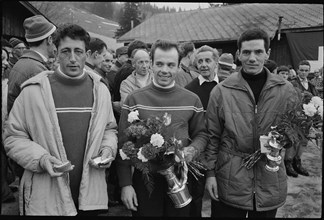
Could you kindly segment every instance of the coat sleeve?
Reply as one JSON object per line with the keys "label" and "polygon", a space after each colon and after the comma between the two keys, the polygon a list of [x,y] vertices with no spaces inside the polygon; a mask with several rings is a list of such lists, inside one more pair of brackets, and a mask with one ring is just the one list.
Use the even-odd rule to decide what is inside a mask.
{"label": "coat sleeve", "polygon": [[122,107],[120,119],[118,129],[119,133],[118,140],[118,152],[116,158],[116,166],[119,183],[120,187],[123,187],[128,185],[132,185],[132,176],[131,169],[132,165],[130,160],[122,160],[121,156],[120,156],[119,152],[120,148],[121,150],[123,145],[128,139],[124,132],[128,125],[128,121],[127,121],[130,110],[129,111],[130,100],[133,96],[128,96],[125,101]]}
{"label": "coat sleeve", "polygon": [[130,86],[127,81],[127,78],[121,82],[120,89],[120,102],[121,106],[122,106],[126,98],[131,92],[132,91]]}
{"label": "coat sleeve", "polygon": [[215,176],[214,170],[216,166],[217,158],[219,150],[219,145],[223,129],[224,129],[223,121],[220,116],[222,110],[221,105],[218,101],[216,96],[219,90],[217,90],[214,88],[211,93],[206,113],[207,126],[207,130],[209,138],[209,142],[206,148],[205,153],[206,163],[208,171],[207,172],[207,177],[210,176]]}
{"label": "coat sleeve", "polygon": [[[107,114],[107,121],[101,145],[101,147],[100,151],[101,151],[105,148],[109,148],[111,151],[113,157],[116,157],[117,151],[117,142],[118,144],[117,135],[117,125],[116,120],[113,113],[112,105],[111,101],[110,92],[106,90],[108,90],[108,88],[104,88],[106,92],[104,93],[107,94],[107,97],[101,100],[107,102],[105,106],[106,106],[106,109],[105,114]],[[102,94],[101,94],[102,96],[104,95]]]}
{"label": "coat sleeve", "polygon": [[29,130],[28,132],[29,127],[26,122],[26,117],[25,110],[27,107],[25,104],[26,97],[28,93],[24,90],[18,97],[14,103],[13,107],[5,124],[3,138],[4,145],[7,155],[25,169],[29,170],[33,172],[44,172],[39,163],[42,156],[49,154],[50,153],[41,146],[35,142],[30,139]]}
{"label": "coat sleeve", "polygon": [[198,96],[197,95],[197,100],[195,106],[197,110],[198,111],[195,111],[192,118],[189,123],[189,131],[190,137],[192,141],[190,145],[194,147],[197,151],[198,149],[198,154],[202,153],[205,149],[207,144],[208,138],[207,134],[206,125],[205,123],[201,123],[205,121],[203,108],[200,100]]}

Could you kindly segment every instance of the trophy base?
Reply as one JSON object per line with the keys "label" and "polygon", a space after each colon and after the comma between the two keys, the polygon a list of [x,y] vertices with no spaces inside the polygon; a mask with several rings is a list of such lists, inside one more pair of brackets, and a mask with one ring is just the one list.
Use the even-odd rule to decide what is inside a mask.
{"label": "trophy base", "polygon": [[175,206],[175,208],[182,208],[189,204],[192,200],[192,196],[190,194],[188,189],[186,185],[183,185],[182,187],[175,191],[171,191],[167,193],[169,197],[170,197],[173,202]]}
{"label": "trophy base", "polygon": [[267,165],[265,166],[266,170],[267,170],[271,172],[277,172],[279,170],[279,166],[271,167]]}

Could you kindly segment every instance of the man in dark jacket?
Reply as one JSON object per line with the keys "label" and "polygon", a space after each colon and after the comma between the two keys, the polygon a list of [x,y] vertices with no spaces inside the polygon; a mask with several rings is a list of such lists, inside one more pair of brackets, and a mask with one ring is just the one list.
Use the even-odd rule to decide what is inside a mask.
{"label": "man in dark jacket", "polygon": [[[305,176],[309,176],[309,174],[307,170],[302,166],[301,161],[301,156],[305,148],[307,147],[308,141],[309,140],[305,139],[298,144],[293,146],[290,148],[286,150],[284,163],[285,161],[286,171],[288,176],[297,177],[299,173],[300,174]],[[318,92],[314,85],[312,83],[308,81],[307,77],[310,71],[310,63],[305,60],[301,60],[298,66],[297,72],[297,76],[296,78],[291,80],[290,82],[294,85],[294,87],[303,93],[308,92],[310,93],[314,96],[318,96]]]}
{"label": "man in dark jacket", "polygon": [[284,164],[280,164],[276,174],[265,169],[266,158],[263,154],[251,168],[242,165],[243,159],[260,150],[260,136],[269,133],[270,127],[276,125],[279,119],[278,115],[296,105],[296,91],[289,82],[270,72],[263,66],[270,54],[270,40],[268,34],[262,30],[255,28],[244,31],[238,40],[239,58],[243,67],[237,72],[231,74],[226,80],[215,86],[211,93],[206,113],[207,121],[207,128],[210,141],[206,148],[206,158],[208,166],[206,184],[206,188],[212,199],[211,213],[213,217],[223,217],[250,218],[254,217],[263,218],[267,217],[274,218],[279,207],[284,205],[287,195],[287,179]]}
{"label": "man in dark jacket", "polygon": [[[218,66],[218,62],[219,56],[217,50],[206,45],[205,45],[196,50],[195,60],[197,64],[197,68],[200,73],[198,77],[192,80],[185,88],[194,93],[197,94],[201,101],[203,106],[204,112],[206,112],[207,107],[209,99],[210,93],[217,84],[217,80],[216,71]],[[188,179],[190,190],[193,198],[191,206],[190,215],[192,217],[202,217],[201,213],[202,209],[202,201],[204,194],[205,177],[201,177],[196,181],[190,173]],[[203,160],[204,154],[202,154],[197,158],[198,162]]]}
{"label": "man in dark jacket", "polygon": [[194,79],[198,77],[200,75],[195,71],[193,69],[193,59],[195,51],[195,45],[191,42],[185,42],[179,45],[181,58],[179,71],[175,79],[176,84],[177,84],[182,87],[186,86],[189,83]]}
{"label": "man in dark jacket", "polygon": [[[55,56],[56,47],[54,45],[52,36],[56,29],[57,28],[44,17],[40,15],[36,15],[25,19],[23,24],[25,31],[25,38],[28,43],[30,48],[29,50],[25,50],[23,54],[17,62],[13,67],[10,72],[8,82],[8,97],[7,102],[8,116],[13,106],[14,102],[20,93],[22,89],[20,87],[23,82],[32,77],[43,71],[48,70],[46,63],[49,57]],[[16,173],[21,179],[23,171],[21,167],[17,164]]]}
{"label": "man in dark jacket", "polygon": [[21,91],[20,86],[23,82],[41,72],[48,69],[46,63],[49,57],[55,56],[55,52],[56,48],[53,42],[52,35],[57,28],[44,17],[40,15],[36,15],[25,19],[23,24],[25,31],[25,38],[28,43],[30,48],[29,50],[25,50],[23,54],[14,66],[11,71],[9,75],[8,86],[8,115],[15,100]]}

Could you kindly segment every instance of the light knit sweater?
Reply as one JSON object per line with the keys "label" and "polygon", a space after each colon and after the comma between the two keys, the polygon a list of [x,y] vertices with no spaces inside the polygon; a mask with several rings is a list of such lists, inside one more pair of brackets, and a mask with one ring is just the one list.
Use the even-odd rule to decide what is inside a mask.
{"label": "light knit sweater", "polygon": [[130,75],[124,80],[122,82],[120,86],[120,91],[121,99],[120,101],[121,107],[124,102],[127,96],[131,93],[136,90],[144,87],[148,85],[152,82],[153,76],[153,74],[150,69],[148,74],[148,76],[145,82],[143,83],[139,80],[138,76],[134,70],[131,75]]}
{"label": "light knit sweater", "polygon": [[[129,112],[132,111],[138,110],[140,119],[145,119],[154,116],[162,116],[165,112],[171,114],[171,120],[170,131],[174,134],[177,139],[181,139],[184,146],[192,146],[198,150],[198,154],[205,149],[207,142],[207,135],[204,120],[204,111],[199,97],[195,94],[177,85],[167,89],[158,87],[151,83],[151,84],[141,89],[137,90],[127,97],[122,107],[121,116],[119,124],[119,148],[121,148],[128,139],[124,132],[129,125],[128,120],[127,122]],[[120,186],[123,187],[132,184],[131,165],[128,160],[121,160],[119,153],[116,158],[117,162],[117,172]]]}

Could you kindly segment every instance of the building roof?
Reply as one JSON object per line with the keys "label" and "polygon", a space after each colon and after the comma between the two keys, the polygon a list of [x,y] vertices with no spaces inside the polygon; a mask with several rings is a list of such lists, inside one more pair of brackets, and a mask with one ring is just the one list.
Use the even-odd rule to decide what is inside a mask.
{"label": "building roof", "polygon": [[116,42],[129,42],[135,40],[141,40],[147,43],[153,43],[158,39],[166,39],[178,42],[190,41],[198,42],[233,41],[237,39],[242,32],[251,27],[257,26],[264,30],[273,38],[278,30],[279,16],[283,16],[281,26],[281,30],[285,30],[305,28],[320,27],[323,31],[323,4],[274,4],[254,3],[252,4],[238,4],[204,9],[200,9],[182,12],[157,14],[137,26],[119,38]]}

